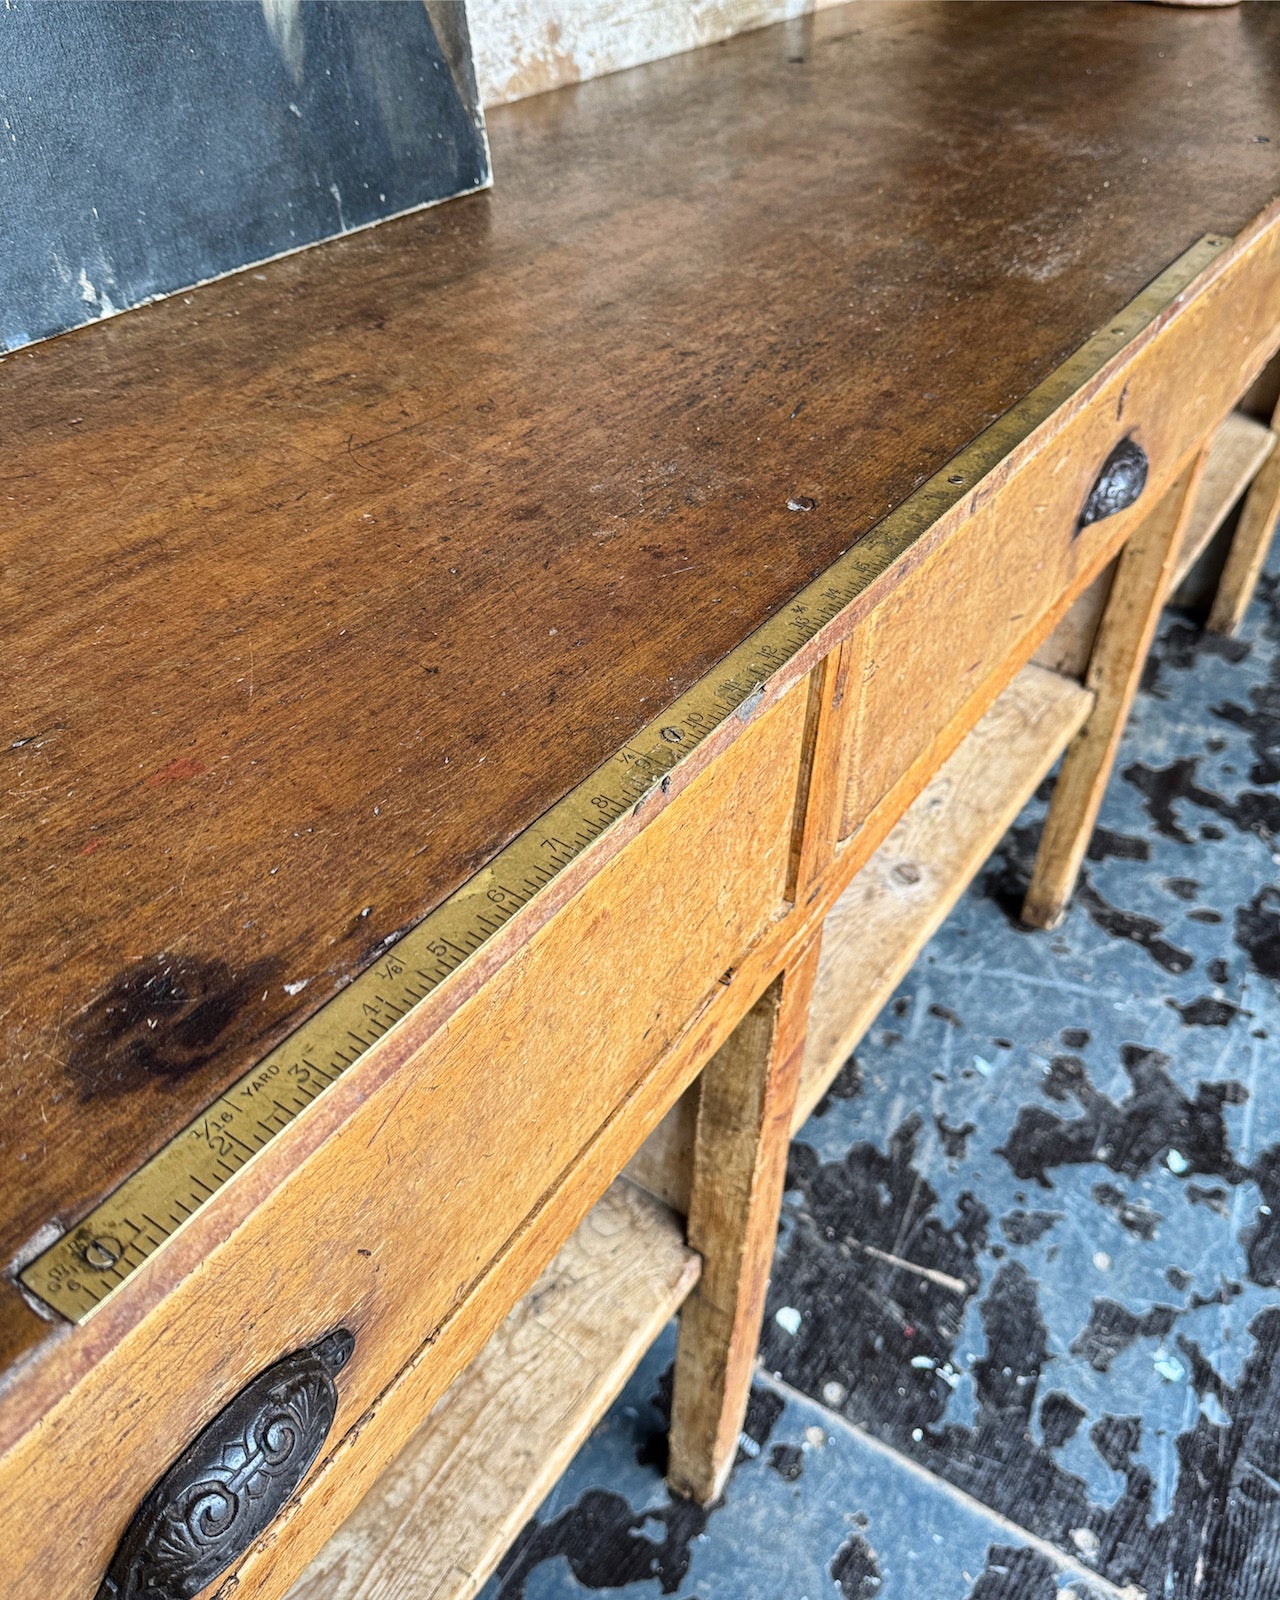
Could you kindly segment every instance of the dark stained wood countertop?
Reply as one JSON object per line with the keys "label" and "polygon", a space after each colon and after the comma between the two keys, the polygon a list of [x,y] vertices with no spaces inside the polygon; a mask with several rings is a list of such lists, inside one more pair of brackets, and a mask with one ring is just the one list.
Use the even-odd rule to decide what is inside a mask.
{"label": "dark stained wood countertop", "polygon": [[1238,233],[1280,192],[1280,7],[1198,12],[1139,5],[862,4],[502,109],[489,118],[497,187],[67,336],[0,361],[0,547],[3,553],[3,935],[0,941],[0,1261],[28,1254],[40,1229],[69,1225],[361,967],[682,691],[1206,232]]}

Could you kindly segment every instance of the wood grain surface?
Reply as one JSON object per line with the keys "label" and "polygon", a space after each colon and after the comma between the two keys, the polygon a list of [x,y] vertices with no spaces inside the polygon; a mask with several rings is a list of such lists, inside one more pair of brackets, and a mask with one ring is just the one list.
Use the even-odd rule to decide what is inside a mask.
{"label": "wood grain surface", "polygon": [[[1205,231],[1238,232],[1274,197],[1280,128],[1280,16],[1266,6],[1216,15],[1134,7],[907,4],[854,7],[501,110],[491,120],[497,190],[261,269],[0,362],[5,660],[0,1261],[31,1253],[42,1230],[69,1225],[227,1084],[860,535]],[[32,1343],[39,1324],[14,1300],[2,1337],[13,1352]]]}
{"label": "wood grain surface", "polygon": [[1222,423],[1211,441],[1200,486],[1188,522],[1182,546],[1177,555],[1172,581],[1171,594],[1186,577],[1273,450],[1276,436],[1264,424],[1234,410]]}
{"label": "wood grain surface", "polygon": [[[1280,452],[1273,447],[1249,489],[1206,624],[1210,631],[1230,635],[1237,633],[1253,594],[1280,515]],[[1280,405],[1278,401],[1270,419],[1273,438],[1280,427]]]}

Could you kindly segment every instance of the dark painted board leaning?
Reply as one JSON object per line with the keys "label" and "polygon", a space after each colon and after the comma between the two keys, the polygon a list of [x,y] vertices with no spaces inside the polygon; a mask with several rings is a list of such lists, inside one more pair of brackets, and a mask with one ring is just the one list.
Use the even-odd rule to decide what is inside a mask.
{"label": "dark painted board leaning", "polygon": [[0,348],[11,349],[331,236],[487,184],[489,167],[462,3],[402,4],[392,0],[259,4],[188,0],[183,3],[15,0],[0,12],[0,239]]}

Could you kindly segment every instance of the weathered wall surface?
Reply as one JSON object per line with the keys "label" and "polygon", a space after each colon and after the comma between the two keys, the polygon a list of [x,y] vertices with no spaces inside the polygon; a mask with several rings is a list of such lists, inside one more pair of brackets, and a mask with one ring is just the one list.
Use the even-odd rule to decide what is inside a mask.
{"label": "weathered wall surface", "polygon": [[498,104],[695,48],[751,29],[809,13],[831,0],[469,0],[468,13],[481,101],[487,105]]}

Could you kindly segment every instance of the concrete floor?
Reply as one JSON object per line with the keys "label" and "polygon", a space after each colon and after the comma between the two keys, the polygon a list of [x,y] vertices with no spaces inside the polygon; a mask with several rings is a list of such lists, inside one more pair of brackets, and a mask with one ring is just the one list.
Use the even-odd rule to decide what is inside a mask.
{"label": "concrete floor", "polygon": [[1239,643],[1202,636],[1186,615],[1167,614],[1071,914],[1054,935],[1026,933],[1013,917],[1045,807],[1034,801],[893,998],[793,1147],[756,1387],[737,1465],[722,1502],[708,1513],[669,1498],[660,1476],[672,1335],[661,1340],[519,1540],[482,1600],[563,1600],[584,1594],[724,1600],[1026,1600],[1143,1595],[1180,1600],[1269,1600],[1280,1595],[1280,1090],[1270,1042],[1280,1030],[1280,560],[1274,560]]}

